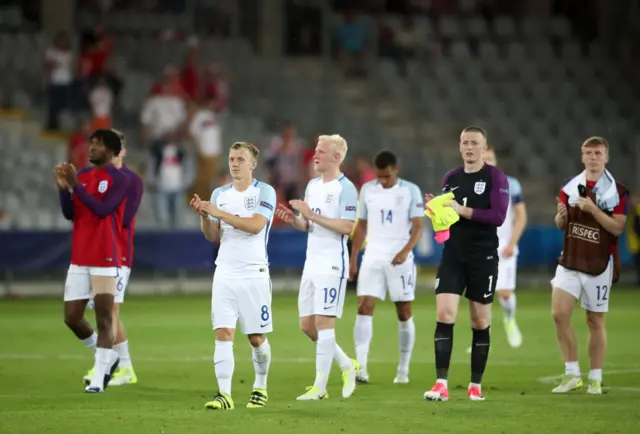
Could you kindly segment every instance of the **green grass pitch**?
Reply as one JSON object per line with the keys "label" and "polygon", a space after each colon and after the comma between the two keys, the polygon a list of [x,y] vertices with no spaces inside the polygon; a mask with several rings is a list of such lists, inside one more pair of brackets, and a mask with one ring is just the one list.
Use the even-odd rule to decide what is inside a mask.
{"label": "green grass pitch", "polygon": [[[84,395],[81,377],[92,364],[92,355],[68,331],[62,322],[62,303],[57,300],[2,300],[0,304],[0,433],[91,433],[299,433],[375,433],[431,431],[442,433],[637,433],[640,398],[640,355],[637,308],[640,292],[619,287],[613,291],[608,321],[609,345],[604,380],[607,392],[601,396],[589,396],[583,391],[558,396],[550,394],[549,378],[562,373],[563,368],[550,315],[549,291],[528,291],[522,288],[518,293],[518,320],[525,340],[520,350],[507,347],[500,308],[494,305],[491,352],[484,383],[485,402],[469,402],[465,396],[469,377],[469,357],[465,351],[471,340],[466,301],[462,301],[460,320],[456,326],[450,380],[450,401],[445,403],[424,402],[421,395],[434,381],[432,336],[435,322],[434,296],[429,292],[420,293],[414,307],[417,335],[409,385],[393,385],[397,359],[397,324],[391,303],[379,303],[376,311],[369,370],[372,384],[359,387],[349,400],[341,400],[339,371],[334,367],[329,387],[330,400],[315,402],[294,401],[313,382],[315,349],[298,330],[296,294],[277,294],[273,300],[274,333],[270,337],[273,355],[269,380],[269,407],[252,411],[245,408],[254,378],[250,349],[243,335],[236,338],[236,364],[233,387],[236,411],[223,413],[207,411],[202,407],[216,388],[212,359],[214,339],[210,324],[210,302],[208,296],[130,297],[123,306],[123,317],[129,333],[131,354],[140,382],[136,385],[109,388],[104,395]],[[338,322],[338,342],[353,356],[353,326],[357,299],[352,291],[347,297],[344,319]],[[578,308],[573,318],[579,335],[582,372],[588,371],[584,312]]]}

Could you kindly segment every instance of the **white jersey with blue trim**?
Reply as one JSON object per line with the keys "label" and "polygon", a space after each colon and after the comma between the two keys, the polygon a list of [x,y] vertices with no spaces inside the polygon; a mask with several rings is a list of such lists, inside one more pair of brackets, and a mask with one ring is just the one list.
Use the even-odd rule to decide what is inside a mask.
{"label": "white jersey with blue trim", "polygon": [[[346,278],[348,273],[349,255],[347,245],[348,236],[325,228],[317,224],[309,222],[306,258],[303,274],[334,274],[341,277]],[[333,219],[341,219],[355,221],[356,217],[357,198],[357,191],[353,183],[341,173],[336,179],[324,183],[321,177],[313,179],[308,183],[305,193],[305,201],[314,213]]]}
{"label": "white jersey with blue trim", "polygon": [[276,204],[276,194],[273,186],[255,180],[245,191],[237,191],[232,184],[226,185],[213,190],[210,201],[223,211],[247,219],[258,213],[267,219],[267,223],[260,233],[254,234],[238,230],[225,222],[210,216],[209,220],[220,221],[220,246],[216,261],[216,274],[222,274],[238,278],[251,278],[268,275],[268,264],[267,246],[269,234]]}
{"label": "white jersey with blue trim", "polygon": [[[509,187],[510,200],[506,216],[504,222],[497,230],[497,234],[499,241],[499,253],[505,247],[507,246],[511,239],[513,232],[513,228],[515,216],[513,208],[514,205],[524,202],[522,194],[522,189],[521,185],[517,179],[511,176],[507,176]],[[519,253],[517,245],[514,250],[514,255]]]}
{"label": "white jersey with blue trim", "polygon": [[[367,232],[365,256],[390,262],[396,254],[402,250],[409,240],[412,227],[411,219],[424,217],[424,204],[420,189],[415,184],[399,178],[397,182],[392,188],[385,188],[376,180],[364,184],[361,190],[358,208],[358,219],[367,221]],[[413,257],[412,253],[409,258]]]}

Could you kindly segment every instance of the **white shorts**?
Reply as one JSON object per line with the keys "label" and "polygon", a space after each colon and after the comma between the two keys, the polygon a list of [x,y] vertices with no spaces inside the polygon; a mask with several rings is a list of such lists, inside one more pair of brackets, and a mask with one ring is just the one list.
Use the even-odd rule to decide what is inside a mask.
{"label": "white shorts", "polygon": [[500,257],[498,265],[498,275],[497,279],[496,290],[508,290],[512,291],[516,289],[517,256],[513,255],[513,256],[506,258]]}
{"label": "white shorts", "polygon": [[303,317],[315,315],[332,316],[340,318],[342,314],[345,298],[347,279],[338,275],[328,274],[303,274],[300,285],[298,302],[299,316]]}
{"label": "white shorts", "polygon": [[[128,285],[129,278],[132,270],[128,267],[123,267],[119,269],[119,275],[116,281],[116,293],[114,299],[114,303],[122,304],[124,301],[125,292]],[[94,300],[92,295],[87,306],[90,310],[94,308]]]}
{"label": "white shorts", "polygon": [[272,297],[271,279],[268,275],[252,278],[231,278],[214,274],[212,289],[211,317],[213,329],[226,328],[235,329],[238,319],[240,320],[242,333],[246,335],[255,334],[263,334],[272,332],[273,328],[271,307]]}
{"label": "white shorts", "polygon": [[581,301],[581,307],[588,311],[602,313],[608,312],[609,298],[613,275],[613,260],[611,257],[609,263],[603,274],[595,276],[580,272],[567,269],[559,264],[557,268],[555,276],[551,281],[552,287],[563,290]]}
{"label": "white shorts", "polygon": [[68,271],[65,283],[64,297],[64,301],[87,300],[91,298],[92,293],[91,276],[118,277],[120,270],[116,267],[87,267],[74,265],[70,265]]}
{"label": "white shorts", "polygon": [[408,302],[414,300],[415,296],[415,289],[416,269],[413,258],[407,259],[404,263],[397,265],[392,265],[389,261],[385,261],[374,259],[370,259],[365,255],[362,262],[358,278],[357,291],[357,296],[370,296],[375,297],[381,300],[385,300],[387,291],[392,302]]}

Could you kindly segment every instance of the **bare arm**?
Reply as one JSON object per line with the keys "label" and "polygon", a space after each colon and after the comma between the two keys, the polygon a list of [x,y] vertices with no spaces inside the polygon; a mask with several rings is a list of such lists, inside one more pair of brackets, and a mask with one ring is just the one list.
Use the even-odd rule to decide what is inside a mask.
{"label": "bare arm", "polygon": [[259,214],[255,214],[250,217],[241,217],[219,210],[216,217],[238,230],[253,234],[257,234],[261,232],[268,222],[267,218]]}
{"label": "bare arm", "polygon": [[309,221],[310,221],[326,229],[345,235],[349,235],[353,231],[354,225],[354,221],[337,218],[329,218],[316,213],[312,213],[309,217]]}
{"label": "bare arm", "polygon": [[359,219],[355,226],[355,232],[352,241],[351,262],[357,262],[358,257],[364,243],[366,236],[367,232],[368,224],[367,220]]}
{"label": "bare arm", "polygon": [[403,248],[402,251],[409,253],[414,249],[416,245],[419,241],[423,233],[424,226],[422,217],[415,217],[411,219],[412,227],[410,238],[407,243]]}
{"label": "bare arm", "polygon": [[626,216],[622,214],[614,214],[610,216],[603,211],[599,208],[595,208],[592,214],[596,220],[606,231],[615,236],[620,236],[623,232],[625,228],[626,220]]}
{"label": "bare arm", "polygon": [[294,216],[291,222],[291,225],[296,229],[303,232],[307,232],[308,230],[308,221],[301,215],[295,215],[294,213]]}
{"label": "bare arm", "polygon": [[212,242],[218,242],[220,239],[220,225],[218,221],[212,220],[207,216],[201,216],[201,220],[200,224],[201,230],[207,241]]}
{"label": "bare arm", "polygon": [[527,219],[526,206],[523,201],[519,203],[515,204],[513,208],[515,213],[513,228],[513,233],[510,241],[510,245],[515,246],[517,245],[522,235],[527,224]]}

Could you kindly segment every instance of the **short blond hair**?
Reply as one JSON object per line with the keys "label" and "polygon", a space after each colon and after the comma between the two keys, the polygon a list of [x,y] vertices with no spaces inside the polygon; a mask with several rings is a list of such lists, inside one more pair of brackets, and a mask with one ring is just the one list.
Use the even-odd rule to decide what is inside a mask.
{"label": "short blond hair", "polygon": [[331,144],[333,151],[339,153],[340,157],[340,162],[342,163],[346,156],[348,149],[347,141],[338,134],[334,134],[332,135],[321,135],[317,138],[319,142],[326,142]]}
{"label": "short blond hair", "polygon": [[602,137],[598,136],[592,136],[585,140],[581,146],[581,149],[598,146],[602,145],[606,148],[607,154],[609,151],[609,145],[607,141]]}
{"label": "short blond hair", "polygon": [[257,164],[258,160],[260,152],[258,148],[253,144],[249,142],[235,142],[231,147],[232,150],[245,149],[247,149],[250,153],[254,159]]}

